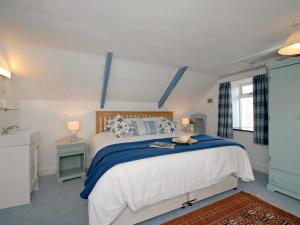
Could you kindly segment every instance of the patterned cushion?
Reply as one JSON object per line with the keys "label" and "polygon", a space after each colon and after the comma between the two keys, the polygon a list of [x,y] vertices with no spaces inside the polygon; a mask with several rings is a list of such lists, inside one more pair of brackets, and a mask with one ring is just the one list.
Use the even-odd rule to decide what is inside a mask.
{"label": "patterned cushion", "polygon": [[157,126],[158,128],[156,121],[152,120],[148,121],[143,119],[133,119],[135,120],[131,120],[131,123],[134,128],[134,135],[138,136],[143,135],[153,135],[158,134],[158,131]]}
{"label": "patterned cushion", "polygon": [[105,131],[119,138],[122,137],[130,135],[133,128],[128,122],[126,122],[122,116],[118,114],[114,119],[110,120],[107,121],[107,124],[105,128]]}
{"label": "patterned cushion", "polygon": [[158,127],[159,131],[159,133],[166,134],[170,134],[174,132],[176,128],[176,124],[173,122],[165,118],[162,118],[160,122]]}

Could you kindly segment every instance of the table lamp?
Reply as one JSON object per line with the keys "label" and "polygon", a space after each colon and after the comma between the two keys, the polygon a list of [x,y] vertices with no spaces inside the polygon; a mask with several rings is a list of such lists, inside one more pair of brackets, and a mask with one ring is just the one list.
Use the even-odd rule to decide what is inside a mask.
{"label": "table lamp", "polygon": [[79,121],[71,121],[67,123],[67,130],[71,132],[71,142],[76,142],[76,132],[79,131]]}

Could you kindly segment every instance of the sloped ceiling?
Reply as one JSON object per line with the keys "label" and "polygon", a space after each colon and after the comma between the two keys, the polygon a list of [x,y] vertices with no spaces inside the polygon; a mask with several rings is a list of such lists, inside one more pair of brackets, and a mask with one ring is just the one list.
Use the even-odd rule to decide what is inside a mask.
{"label": "sloped ceiling", "polygon": [[108,100],[157,102],[179,66],[188,65],[189,69],[171,95],[168,103],[196,99],[205,94],[218,77],[240,68],[240,64],[231,64],[231,62],[281,43],[292,30],[289,26],[295,19],[300,17],[300,0],[243,0],[200,0],[154,0],[150,1],[138,0],[119,1],[115,0],[21,0],[0,0],[0,41],[5,59],[15,72],[14,84],[23,98],[54,99],[99,100],[104,60],[103,56],[107,50],[115,53],[109,86]]}
{"label": "sloped ceiling", "polygon": [[[103,76],[105,57],[79,53],[41,46],[14,42],[6,42],[0,46],[0,65],[11,69],[13,74],[11,80],[7,80],[7,94],[13,99],[61,100],[86,101],[99,101],[103,83]],[[176,72],[177,68],[138,62],[130,60],[126,60],[117,56],[113,58],[108,88],[107,101],[123,101],[146,102],[157,103],[160,97],[166,88]],[[186,74],[184,75],[168,100],[169,104],[188,101],[197,102],[216,81],[215,77],[202,73],[196,72],[192,70],[187,70]]]}
{"label": "sloped ceiling", "polygon": [[109,49],[122,57],[158,64],[167,65],[175,67],[185,64],[196,70],[218,75],[224,72],[221,66],[231,61],[270,47],[282,41],[291,31],[289,25],[295,18],[300,17],[300,0],[294,0],[241,0],[228,0],[224,1],[216,0],[153,0],[149,1],[141,0],[128,0],[124,1],[114,0],[38,0],[1,0],[0,15],[1,38],[26,41],[77,51],[102,55]]}

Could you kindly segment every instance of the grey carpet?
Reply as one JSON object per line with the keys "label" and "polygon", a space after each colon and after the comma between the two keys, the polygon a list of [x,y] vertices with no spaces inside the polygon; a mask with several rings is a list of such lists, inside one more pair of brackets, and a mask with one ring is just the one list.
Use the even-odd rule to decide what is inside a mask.
{"label": "grey carpet", "polygon": [[[40,178],[40,185],[39,190],[33,193],[32,198],[32,204],[0,210],[0,225],[88,225],[87,202],[79,197],[79,194],[82,188],[83,180],[81,179],[75,179],[57,185],[55,176],[45,176]],[[259,172],[255,172],[256,182],[239,182],[239,190],[232,190],[227,192],[198,202],[191,207],[187,207],[186,209],[179,209],[139,224],[140,225],[159,224],[189,212],[230,195],[241,190],[262,196],[266,201],[294,214],[300,216],[300,201],[279,193],[273,192],[266,189],[267,179],[267,175]]]}

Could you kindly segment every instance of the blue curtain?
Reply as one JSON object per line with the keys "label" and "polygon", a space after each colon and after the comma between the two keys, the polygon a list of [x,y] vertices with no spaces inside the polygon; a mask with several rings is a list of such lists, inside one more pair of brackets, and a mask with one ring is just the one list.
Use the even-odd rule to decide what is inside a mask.
{"label": "blue curtain", "polygon": [[267,145],[268,145],[268,76],[265,74],[253,77],[253,94],[254,114],[254,143],[258,144]]}
{"label": "blue curtain", "polygon": [[230,81],[225,83],[221,83],[219,87],[219,99],[218,110],[219,108],[218,115],[218,136],[226,138],[233,138],[233,134],[232,113],[232,106],[231,89],[231,85]]}

